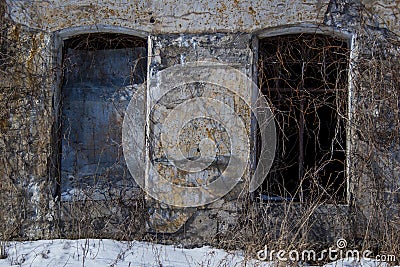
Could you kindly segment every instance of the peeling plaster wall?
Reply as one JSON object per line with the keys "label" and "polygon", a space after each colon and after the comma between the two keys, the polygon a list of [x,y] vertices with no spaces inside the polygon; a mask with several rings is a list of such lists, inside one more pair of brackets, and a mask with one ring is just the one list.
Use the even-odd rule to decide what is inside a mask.
{"label": "peeling plaster wall", "polygon": [[[205,61],[226,64],[239,70],[250,78],[252,74],[252,68],[253,56],[251,48],[251,34],[204,34],[170,35],[158,35],[151,38],[152,48],[150,56],[152,60],[150,64],[150,83],[158,86],[157,71],[176,65],[184,65],[188,62]],[[222,199],[203,208],[180,209],[157,205],[149,201],[150,206],[149,231],[154,232],[175,233],[185,225],[185,230],[176,235],[180,241],[188,245],[192,242],[199,244],[213,240],[216,236],[230,233],[238,215],[237,197],[243,188],[245,177],[250,177],[250,171],[248,168],[242,180],[234,190]],[[246,123],[246,127],[250,136],[250,111],[244,101],[251,102],[251,93],[247,94],[248,98],[243,101],[225,88],[205,86],[198,84],[188,84],[171,91],[161,99],[159,107],[153,113],[160,113],[165,112],[185,100],[191,99],[193,95],[217,99],[233,109],[239,114]],[[184,131],[180,137],[183,152],[186,157],[196,155],[197,151],[192,155],[192,149],[197,147],[196,139],[211,138],[215,140],[219,148],[218,156],[227,155],[229,151],[229,136],[235,133],[216,130],[211,133],[203,130],[216,128],[211,121],[203,120],[197,120],[188,131]],[[159,172],[166,177],[170,177],[185,185],[192,183],[198,184],[209,179],[218,174],[218,166],[207,168],[200,182],[194,175],[187,173],[181,174],[174,168],[158,163]],[[163,157],[161,144],[155,133],[155,141],[151,144],[156,147],[149,150],[155,150],[156,157]],[[153,123],[153,128],[157,129],[157,123],[161,120],[154,115],[150,119]],[[188,74],[183,71],[180,76],[191,75],[188,68]],[[235,86],[238,82],[232,79],[231,86]],[[185,224],[189,219],[190,223]],[[226,225],[226,230],[222,227]]]}
{"label": "peeling plaster wall", "polygon": [[[16,75],[6,75],[0,71],[1,105],[6,108],[1,110],[1,162],[0,173],[5,180],[12,180],[13,187],[1,196],[20,199],[20,206],[7,202],[5,208],[9,213],[11,231],[7,236],[29,238],[44,238],[64,236],[82,237],[75,229],[88,230],[88,235],[99,237],[123,237],[124,233],[117,226],[136,225],[136,233],[151,232],[177,233],[169,239],[174,239],[188,245],[218,242],[217,237],[234,233],[237,220],[246,211],[235,201],[242,188],[238,187],[231,194],[207,207],[195,209],[172,209],[147,199],[145,210],[133,201],[124,201],[122,207],[109,207],[102,202],[92,214],[84,214],[84,210],[91,207],[93,203],[81,203],[76,207],[69,203],[59,204],[57,197],[56,145],[55,139],[57,116],[59,81],[60,76],[59,39],[85,32],[100,31],[123,32],[145,37],[150,35],[149,66],[149,82],[155,82],[157,72],[173,65],[193,61],[206,60],[229,64],[254,79],[254,56],[257,52],[256,36],[286,33],[289,25],[296,31],[306,30],[314,32],[318,28],[329,32],[333,30],[348,36],[355,34],[359,40],[374,33],[381,36],[382,43],[400,33],[399,16],[400,1],[265,1],[171,1],[36,1],[9,0],[1,2],[6,5],[4,21],[7,42],[3,44],[13,56],[12,65],[3,67]],[[314,236],[324,235],[330,240],[352,230],[352,226],[359,228],[361,234],[365,225],[351,225],[350,216],[367,218],[373,201],[366,183],[358,181],[350,186],[354,194],[353,205],[341,207],[320,207],[318,218],[320,228]],[[265,209],[266,230],[270,226],[279,226],[282,207],[269,207]],[[371,50],[368,46],[359,47],[353,52],[362,58],[369,58],[359,52]],[[334,220],[323,221],[325,215],[334,213],[343,225]],[[367,18],[360,15],[360,7],[363,3],[370,12]],[[247,118],[247,127],[250,132],[250,120],[245,110],[243,116]],[[360,28],[360,22],[371,30],[367,32]],[[388,162],[398,166],[398,160],[391,158]],[[370,181],[369,174],[363,173],[363,179]],[[130,210],[148,214],[141,217]],[[71,209],[80,211],[71,216]],[[237,109],[240,104],[234,103],[233,107]],[[299,211],[293,211],[294,219]],[[366,151],[355,146],[355,150]],[[352,168],[358,168],[355,161]],[[251,175],[248,169],[246,176]],[[355,138],[352,142],[359,143]]]}
{"label": "peeling plaster wall", "polygon": [[2,190],[1,194],[3,206],[2,210],[8,215],[3,218],[9,227],[4,235],[13,237],[22,236],[33,238],[50,234],[50,228],[54,221],[54,209],[55,209],[53,184],[49,178],[51,166],[54,162],[51,156],[53,152],[52,141],[52,132],[54,119],[51,86],[49,74],[51,63],[51,36],[41,31],[30,29],[4,20],[2,26],[7,24],[2,40],[2,55],[8,55],[1,67],[0,78],[2,123],[1,132],[1,163],[0,174],[2,178]]}
{"label": "peeling plaster wall", "polygon": [[327,5],[327,1],[297,1],[293,0],[287,1],[202,1],[189,2],[176,0],[160,1],[67,1],[45,1],[44,2],[28,1],[7,1],[13,20],[19,23],[42,29],[50,32],[71,27],[94,25],[107,25],[137,29],[142,32],[165,33],[235,32],[252,32],[256,30],[283,25],[302,23],[319,24],[323,19],[324,11]]}
{"label": "peeling plaster wall", "polygon": [[[13,21],[30,27],[52,32],[73,27],[100,25],[105,25],[130,28],[142,32],[165,33],[233,32],[254,32],[268,28],[300,24],[321,24],[330,1],[323,0],[313,1],[309,0],[303,1],[290,0],[282,1],[212,1],[202,1],[190,2],[177,0],[159,1],[66,1],[47,1],[43,2],[18,0],[14,1],[8,0],[7,4]],[[399,19],[400,1],[383,0],[365,0],[361,2],[378,18],[380,23],[393,32],[399,34]],[[333,1],[337,6],[347,2]],[[348,1],[347,5],[351,5],[352,1]]]}

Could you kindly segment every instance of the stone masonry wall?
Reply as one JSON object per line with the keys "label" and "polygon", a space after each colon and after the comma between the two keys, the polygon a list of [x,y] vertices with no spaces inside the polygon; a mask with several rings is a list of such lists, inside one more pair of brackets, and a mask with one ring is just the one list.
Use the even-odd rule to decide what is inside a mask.
{"label": "stone masonry wall", "polygon": [[[312,230],[309,238],[332,242],[336,237],[343,236],[357,240],[364,237],[366,230],[380,215],[387,223],[387,229],[376,229],[386,239],[389,232],[398,229],[399,221],[398,205],[399,143],[398,135],[399,81],[396,75],[399,65],[399,1],[376,1],[340,0],[322,1],[195,1],[188,3],[178,0],[156,1],[38,1],[8,0],[0,2],[0,192],[1,224],[7,225],[1,233],[0,238],[18,238],[29,239],[59,237],[111,237],[125,239],[133,238],[163,238],[164,242],[179,242],[185,245],[217,244],[228,239],[244,242],[256,233],[264,237],[269,233],[275,239],[285,234],[289,240],[309,207],[286,210],[283,205],[259,206],[254,202],[246,205],[243,185],[252,172],[251,166],[246,170],[242,184],[224,198],[204,207],[180,209],[160,204],[148,197],[141,195],[133,199],[113,199],[112,206],[103,201],[61,202],[59,196],[58,149],[57,145],[59,97],[62,74],[62,40],[78,34],[93,32],[116,32],[136,35],[148,40],[148,83],[157,84],[157,73],[169,67],[195,61],[225,63],[241,71],[252,80],[256,80],[257,38],[279,34],[322,31],[328,33],[336,32],[352,39],[350,116],[349,125],[349,204],[341,206],[318,205],[307,219]],[[245,118],[247,131],[251,134],[251,119],[243,104],[222,90],[217,97],[239,112]],[[202,89],[201,85],[195,84],[182,88],[167,98],[160,110],[167,109],[172,101],[191,98],[184,92]],[[293,216],[289,232],[277,231],[282,221],[282,213]],[[260,229],[239,230],[251,219],[261,225]],[[186,139],[196,139],[201,133],[188,130]],[[190,180],[188,174],[178,174],[178,182]],[[172,170],[161,164],[159,169],[166,174]],[[151,145],[157,148],[157,137]],[[187,152],[193,151],[189,142]],[[158,125],[155,117],[152,128]],[[399,241],[392,236],[392,243]]]}

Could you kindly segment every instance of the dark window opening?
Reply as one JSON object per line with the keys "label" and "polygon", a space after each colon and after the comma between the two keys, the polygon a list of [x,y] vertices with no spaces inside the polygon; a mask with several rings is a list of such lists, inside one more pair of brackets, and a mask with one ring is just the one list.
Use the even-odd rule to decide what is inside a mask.
{"label": "dark window opening", "polygon": [[130,35],[106,33],[96,33],[76,36],[64,42],[63,59],[63,81],[61,93],[60,142],[61,149],[60,162],[60,188],[62,199],[68,199],[73,196],[89,196],[95,198],[102,198],[114,195],[120,195],[129,190],[137,188],[130,175],[124,160],[121,139],[122,124],[125,110],[131,98],[141,84],[144,83],[147,71],[147,46],[145,40]]}
{"label": "dark window opening", "polygon": [[277,129],[277,148],[273,165],[262,187],[262,199],[267,200],[278,200],[307,201],[318,200],[332,202],[344,202],[346,198],[346,176],[345,172],[346,158],[346,122],[348,75],[348,63],[349,53],[347,41],[323,35],[305,34],[297,34],[261,39],[259,49],[259,85],[270,104],[275,118]]}

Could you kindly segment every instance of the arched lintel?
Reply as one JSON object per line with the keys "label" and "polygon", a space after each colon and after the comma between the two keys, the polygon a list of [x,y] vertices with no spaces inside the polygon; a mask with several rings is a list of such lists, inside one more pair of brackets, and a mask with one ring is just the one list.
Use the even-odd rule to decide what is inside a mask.
{"label": "arched lintel", "polygon": [[303,24],[283,25],[275,27],[267,28],[259,30],[254,33],[257,38],[260,39],[277,36],[281,35],[296,34],[306,33],[311,34],[319,34],[328,35],[339,38],[344,39],[350,40],[354,34],[348,31],[335,28],[331,26],[322,25],[305,23]]}
{"label": "arched lintel", "polygon": [[130,35],[140,37],[145,39],[150,33],[143,31],[125,27],[110,25],[95,24],[97,25],[92,25],[72,27],[59,30],[54,33],[58,39],[62,41],[70,38],[74,36],[82,34],[97,33],[117,33]]}

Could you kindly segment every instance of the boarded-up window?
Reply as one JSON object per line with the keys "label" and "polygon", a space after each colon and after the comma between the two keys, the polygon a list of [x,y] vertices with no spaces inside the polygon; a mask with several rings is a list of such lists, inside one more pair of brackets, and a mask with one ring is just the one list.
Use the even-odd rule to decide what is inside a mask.
{"label": "boarded-up window", "polygon": [[67,40],[64,44],[62,100],[61,117],[61,158],[60,162],[61,176],[61,194],[64,200],[76,194],[100,198],[106,197],[112,194],[119,194],[136,187],[124,160],[121,142],[121,131],[125,108],[140,84],[144,82],[146,76],[147,60],[146,41],[129,35],[96,33],[96,34],[81,35]]}

